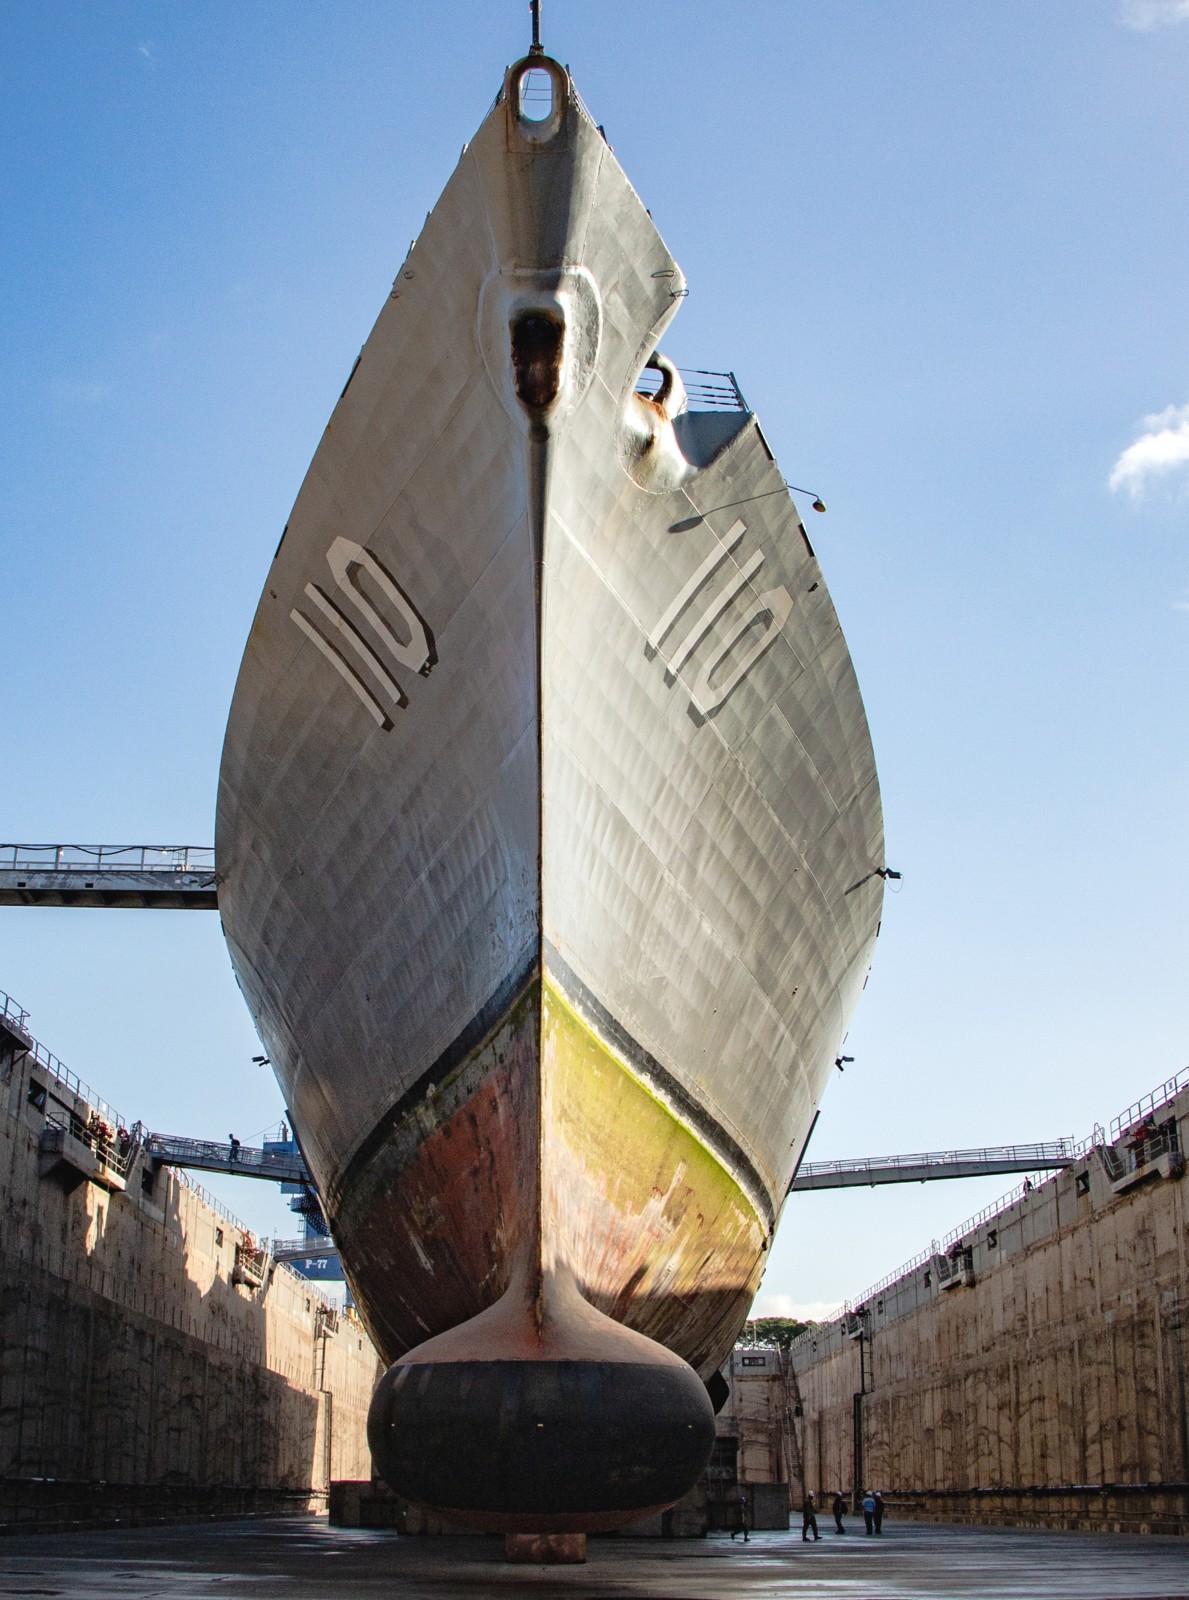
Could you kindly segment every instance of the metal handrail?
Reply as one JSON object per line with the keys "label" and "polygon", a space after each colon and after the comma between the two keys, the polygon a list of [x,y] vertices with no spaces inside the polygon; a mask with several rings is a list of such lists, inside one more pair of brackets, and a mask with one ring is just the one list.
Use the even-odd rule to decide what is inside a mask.
{"label": "metal handrail", "polygon": [[212,847],[148,845],[111,846],[92,846],[68,844],[26,844],[0,843],[0,870],[39,872],[74,872],[110,870],[214,874],[215,854]]}
{"label": "metal handrail", "polygon": [[123,1118],[118,1111],[68,1068],[57,1056],[29,1034],[27,1023],[30,1014],[4,994],[5,1007],[3,1015],[13,1018],[32,1042],[27,1053],[75,1096],[83,1100],[117,1130],[125,1126]]}
{"label": "metal handrail", "polygon": [[76,1097],[82,1099],[117,1129],[125,1125],[122,1116],[115,1108],[75,1074],[57,1057],[35,1039],[29,1054]]}
{"label": "metal handrail", "polygon": [[966,1235],[975,1231],[984,1224],[994,1219],[1029,1193],[1034,1193],[1046,1184],[1057,1180],[1051,1175],[1038,1185],[1026,1178],[1001,1197],[987,1205],[957,1228],[951,1230],[942,1239],[943,1250],[963,1239]]}
{"label": "metal handrail", "polygon": [[1048,1165],[1064,1165],[1072,1158],[1076,1142],[1070,1137],[1041,1143],[928,1152],[861,1159],[846,1159],[802,1164],[798,1174],[799,1179],[836,1174],[884,1173],[914,1168],[946,1167],[967,1163],[1034,1162],[1037,1170]]}
{"label": "metal handrail", "polygon": [[144,1145],[146,1157],[170,1165],[187,1166],[285,1182],[313,1184],[301,1154],[295,1150],[275,1151],[257,1147],[150,1132],[145,1137]]}
{"label": "metal handrail", "polygon": [[[54,1128],[71,1137],[89,1149],[99,1163],[114,1172],[123,1180],[127,1177],[134,1147],[130,1139],[121,1155],[118,1145],[103,1137],[73,1113],[66,1112],[65,1118],[50,1110],[46,1115],[43,1127]],[[113,1129],[113,1138],[117,1132]]]}
{"label": "metal handrail", "polygon": [[8,995],[4,991],[0,991],[0,1000],[4,1001],[0,1012],[0,1016],[16,1024],[22,1031],[26,1031],[25,1026],[30,1014]]}
{"label": "metal handrail", "polygon": [[844,1302],[844,1312],[854,1312],[857,1308],[865,1306],[873,1299],[877,1298],[896,1281],[930,1261],[935,1253],[935,1247],[931,1248],[920,1253],[911,1260],[887,1275],[861,1295],[850,1301]]}
{"label": "metal handrail", "polygon": [[1146,1117],[1170,1102],[1189,1084],[1189,1066],[1185,1066],[1156,1089],[1135,1102],[1110,1123],[1110,1140],[1112,1144],[1138,1124],[1142,1123]]}
{"label": "metal handrail", "polygon": [[[750,409],[733,373],[699,369],[677,368],[683,382],[690,408],[703,411],[746,412]],[[649,367],[644,369],[636,386],[636,392],[648,396],[655,394],[663,383],[663,375],[658,369]]]}
{"label": "metal handrail", "polygon": [[235,1227],[245,1234],[252,1232],[246,1224],[201,1184],[191,1178],[183,1168],[171,1168],[172,1174],[181,1184]]}
{"label": "metal handrail", "polygon": [[325,1259],[338,1254],[338,1248],[332,1238],[274,1238],[267,1242],[274,1258],[281,1261],[296,1259]]}

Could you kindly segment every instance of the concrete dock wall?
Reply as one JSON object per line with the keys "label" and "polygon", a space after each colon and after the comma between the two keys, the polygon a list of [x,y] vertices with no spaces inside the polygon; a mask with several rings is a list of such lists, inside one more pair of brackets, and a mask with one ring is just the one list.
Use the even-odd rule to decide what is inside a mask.
{"label": "concrete dock wall", "polygon": [[934,1247],[837,1319],[802,1336],[792,1348],[803,1411],[801,1442],[806,1483],[820,1493],[877,1487],[905,1514],[937,1519],[1189,1533],[1189,1231],[1182,1157],[1189,1131],[1189,1090],[1183,1089],[1151,1112],[1162,1133],[1138,1159],[1125,1129],[1113,1145],[1101,1140],[1065,1170],[978,1218],[944,1246]]}
{"label": "concrete dock wall", "polygon": [[125,1172],[114,1140],[105,1145],[88,1131],[95,1107],[22,1049],[23,1040],[9,1028],[0,1038],[0,1527],[296,1510],[324,1507],[330,1478],[370,1475],[364,1421],[380,1364],[357,1317],[336,1308],[288,1268],[272,1266],[237,1220],[178,1172],[151,1168],[135,1150]]}

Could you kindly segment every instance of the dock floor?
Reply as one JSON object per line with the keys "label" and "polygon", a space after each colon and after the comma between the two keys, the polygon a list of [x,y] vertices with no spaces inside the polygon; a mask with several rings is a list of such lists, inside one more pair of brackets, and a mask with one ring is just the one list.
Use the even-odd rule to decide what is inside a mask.
{"label": "dock floor", "polygon": [[504,1564],[497,1541],[480,1538],[401,1538],[386,1532],[331,1529],[324,1519],[308,1518],[6,1537],[0,1540],[0,1596],[52,1595],[90,1600],[190,1600],[215,1594],[222,1600],[392,1600],[517,1600],[520,1596],[666,1600],[819,1600],[877,1600],[1072,1597],[1081,1600],[1149,1600],[1189,1596],[1189,1542],[1176,1539],[909,1524],[887,1525],[881,1538],[823,1532],[820,1544],[802,1544],[799,1531],[754,1534],[747,1545],[720,1535],[689,1541],[614,1538],[592,1539],[586,1566],[525,1569]]}

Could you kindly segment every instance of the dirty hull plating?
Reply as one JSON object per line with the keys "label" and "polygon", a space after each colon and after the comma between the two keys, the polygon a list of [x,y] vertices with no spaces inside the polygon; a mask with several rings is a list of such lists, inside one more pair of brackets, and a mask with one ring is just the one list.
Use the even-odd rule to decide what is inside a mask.
{"label": "dirty hull plating", "polygon": [[533,983],[485,1042],[379,1149],[336,1216],[335,1229],[353,1289],[363,1294],[371,1331],[380,1350],[392,1359],[429,1336],[467,1321],[502,1296],[535,1222],[528,1176],[537,1164],[538,1091],[544,1100],[543,1231],[548,1238],[582,1241],[574,1256],[581,1293],[595,1308],[681,1354],[706,1378],[733,1341],[757,1288],[766,1228],[742,1188],[673,1110],[616,1056],[552,983]]}
{"label": "dirty hull plating", "polygon": [[[409,255],[326,430],[277,551],[245,652],[225,743],[217,825],[220,909],[237,974],[280,1078],[361,1310],[393,1367],[375,1425],[381,1455],[404,1428],[422,1442],[391,1467],[432,1485],[455,1402],[442,1363],[508,1363],[537,1363],[539,1378],[501,1366],[504,1402],[529,1414],[548,1388],[559,1429],[608,1427],[605,1467],[623,1499],[593,1481],[559,1515],[567,1527],[596,1527],[682,1491],[654,1477],[632,1434],[631,1368],[652,1366],[678,1397],[657,1425],[689,1432],[687,1474],[708,1436],[701,1385],[729,1349],[754,1293],[771,1232],[870,958],[881,902],[882,826],[872,751],[851,663],[817,563],[754,416],[693,412],[669,363],[652,399],[634,390],[685,290],[683,277],[559,65],[537,56],[516,66]],[[497,1526],[542,1529],[560,1444],[534,1479],[535,1434],[485,1470],[529,1474],[515,1507],[470,1506]],[[553,107],[542,123],[521,115],[518,86],[530,64],[549,75]],[[602,1409],[579,1416],[571,1361]]]}

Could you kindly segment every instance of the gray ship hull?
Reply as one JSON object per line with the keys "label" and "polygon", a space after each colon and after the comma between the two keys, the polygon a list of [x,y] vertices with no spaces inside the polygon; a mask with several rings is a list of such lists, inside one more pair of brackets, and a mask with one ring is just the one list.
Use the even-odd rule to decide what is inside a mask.
{"label": "gray ship hull", "polygon": [[[326,430],[275,556],[241,667],[225,743],[216,834],[220,911],[236,972],[280,1079],[361,1311],[399,1380],[377,1413],[377,1450],[416,1499],[444,1503],[424,1451],[397,1459],[387,1438],[426,1439],[425,1411],[408,1411],[405,1376],[496,1361],[612,1364],[599,1416],[638,1407],[627,1369],[716,1371],[746,1317],[776,1219],[871,957],[881,907],[882,823],[871,742],[848,653],[815,556],[756,420],[748,411],[696,413],[664,359],[654,399],[636,388],[685,290],[679,269],[560,67],[540,55],[517,65],[410,253]],[[676,1497],[701,1461],[606,1505],[589,1483],[560,1505],[549,1498],[557,1467],[519,1472],[536,1486],[494,1508],[482,1481],[448,1508],[495,1527],[600,1527]],[[519,86],[529,70],[549,74],[553,110],[542,122],[524,115]],[[709,1448],[697,1397],[670,1417]],[[647,1448],[682,1454],[662,1428]]]}

